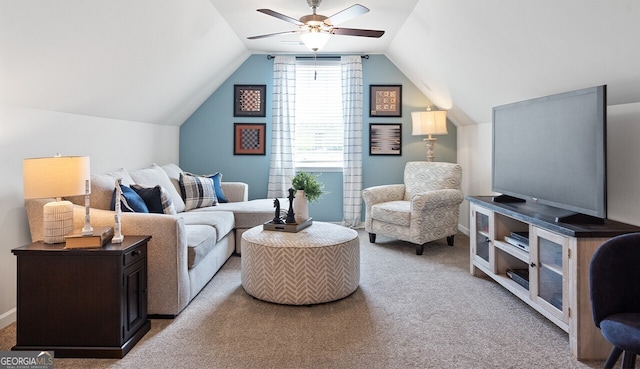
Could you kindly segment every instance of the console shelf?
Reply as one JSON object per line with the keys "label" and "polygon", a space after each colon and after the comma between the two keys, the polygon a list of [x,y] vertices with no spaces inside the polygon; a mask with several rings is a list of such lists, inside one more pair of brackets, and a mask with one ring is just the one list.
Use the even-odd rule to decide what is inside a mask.
{"label": "console shelf", "polygon": [[[476,276],[488,276],[568,333],[571,353],[579,360],[603,359],[608,356],[611,346],[603,337],[593,323],[589,293],[589,263],[594,252],[602,243],[613,236],[640,231],[640,227],[608,220],[601,224],[569,224],[556,222],[552,217],[547,216],[549,207],[522,202],[516,203],[495,203],[490,196],[466,197],[470,204],[470,273]],[[508,243],[504,238],[511,236],[513,232],[529,232],[529,251]],[[528,269],[529,281],[529,290],[507,276],[508,269]]]}

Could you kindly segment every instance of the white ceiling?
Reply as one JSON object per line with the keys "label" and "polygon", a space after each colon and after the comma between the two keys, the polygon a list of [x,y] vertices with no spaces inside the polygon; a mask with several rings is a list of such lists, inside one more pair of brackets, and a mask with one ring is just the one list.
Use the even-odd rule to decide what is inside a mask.
{"label": "white ceiling", "polygon": [[[304,46],[281,41],[297,41],[296,35],[248,41],[247,36],[294,30],[296,25],[256,12],[257,8],[268,8],[294,18],[311,13],[305,0],[116,0],[102,1],[72,0],[0,0],[0,103],[93,116],[158,124],[179,125],[253,53],[308,53]],[[380,39],[344,36],[333,36],[321,53],[381,53],[390,58],[437,107],[449,110],[449,117],[458,125],[490,123],[492,106],[559,92],[607,83],[610,105],[640,102],[640,3],[636,0],[542,0],[534,1],[492,0],[322,0],[318,13],[329,16],[357,2],[368,7],[370,12],[339,25],[350,28],[383,29],[387,33]]]}

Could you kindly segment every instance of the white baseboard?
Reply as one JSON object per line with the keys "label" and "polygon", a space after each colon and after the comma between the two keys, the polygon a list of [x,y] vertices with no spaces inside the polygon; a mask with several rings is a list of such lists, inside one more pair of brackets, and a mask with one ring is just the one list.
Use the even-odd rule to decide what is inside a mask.
{"label": "white baseboard", "polygon": [[467,236],[469,236],[470,232],[469,228],[464,226],[460,224],[458,224],[458,230]]}
{"label": "white baseboard", "polygon": [[16,321],[16,308],[14,308],[0,315],[0,329],[4,328],[12,323]]}

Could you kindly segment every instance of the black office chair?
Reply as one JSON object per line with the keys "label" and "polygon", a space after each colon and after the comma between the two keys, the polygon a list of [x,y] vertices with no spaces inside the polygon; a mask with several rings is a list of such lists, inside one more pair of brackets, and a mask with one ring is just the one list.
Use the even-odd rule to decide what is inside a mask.
{"label": "black office chair", "polygon": [[633,233],[612,238],[601,245],[593,255],[590,265],[590,294],[594,321],[596,326],[601,329],[603,336],[614,346],[603,368],[613,368],[620,356],[624,351],[623,368],[635,368],[636,355],[640,353],[640,233]]}

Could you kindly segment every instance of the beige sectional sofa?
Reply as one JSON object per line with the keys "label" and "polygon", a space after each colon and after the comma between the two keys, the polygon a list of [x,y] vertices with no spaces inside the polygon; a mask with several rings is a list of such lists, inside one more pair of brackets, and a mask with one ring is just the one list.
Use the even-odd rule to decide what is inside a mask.
{"label": "beige sectional sofa", "polygon": [[[150,315],[172,317],[178,315],[209,281],[235,251],[240,254],[241,234],[248,229],[272,219],[274,215],[273,200],[269,199],[248,200],[248,184],[237,182],[221,182],[221,189],[229,202],[186,210],[180,187],[180,177],[182,170],[175,164],[160,166],[154,164],[147,168],[131,171],[121,169],[108,173],[91,176],[91,208],[90,213],[92,226],[114,226],[114,211],[109,211],[117,177],[122,179],[122,185],[138,184],[147,187],[160,186],[164,195],[171,199],[176,214],[123,212],[121,219],[123,235],[152,235],[148,247],[148,311]],[[26,206],[32,241],[42,240],[43,216],[43,205],[53,199],[26,200]],[[67,199],[74,203],[74,229],[82,229],[84,222],[84,196]]]}

